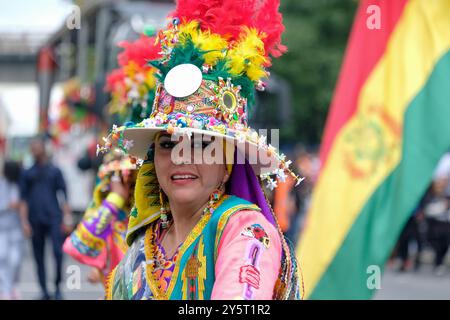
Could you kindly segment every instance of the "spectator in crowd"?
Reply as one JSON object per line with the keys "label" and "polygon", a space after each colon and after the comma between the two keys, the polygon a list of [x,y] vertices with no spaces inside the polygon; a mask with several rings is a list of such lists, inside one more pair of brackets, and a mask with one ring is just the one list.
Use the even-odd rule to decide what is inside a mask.
{"label": "spectator in crowd", "polygon": [[4,163],[3,173],[3,177],[0,176],[0,298],[6,300],[17,299],[19,298],[16,286],[19,278],[19,272],[22,259],[23,243],[24,242],[19,214],[19,190],[18,183],[21,169],[19,163],[8,161]]}
{"label": "spectator in crowd", "polygon": [[428,240],[435,253],[435,259],[434,263],[436,275],[440,276],[444,274],[446,269],[444,264],[444,260],[450,243],[450,222],[449,218],[450,200],[449,195],[445,192],[448,184],[448,178],[445,176],[437,176],[434,180],[428,193],[424,201],[424,212],[428,228]]}
{"label": "spectator in crowd", "polygon": [[423,242],[422,237],[420,230],[420,225],[424,218],[422,207],[422,201],[413,212],[411,216],[407,222],[402,232],[398,241],[397,248],[397,255],[400,260],[400,264],[399,271],[402,272],[406,271],[410,268],[411,264],[410,255],[410,244],[415,242],[417,246],[417,250],[413,264],[414,270],[419,270],[420,266],[420,254],[422,250],[423,246]]}
{"label": "spectator in crowd", "polygon": [[24,221],[23,229],[27,235],[31,236],[33,251],[40,285],[42,293],[41,299],[48,300],[50,296],[47,286],[46,279],[46,270],[44,260],[44,253],[46,238],[50,236],[53,246],[53,253],[56,263],[55,293],[54,298],[58,300],[62,298],[60,285],[62,278],[62,273],[63,253],[62,248],[64,239],[63,232],[64,225],[62,221],[71,219],[71,212],[67,200],[66,185],[62,174],[59,168],[52,164],[47,154],[45,146],[45,139],[38,137],[32,140],[30,147],[34,160],[34,165],[29,169],[24,172],[21,179],[22,215],[28,217]]}

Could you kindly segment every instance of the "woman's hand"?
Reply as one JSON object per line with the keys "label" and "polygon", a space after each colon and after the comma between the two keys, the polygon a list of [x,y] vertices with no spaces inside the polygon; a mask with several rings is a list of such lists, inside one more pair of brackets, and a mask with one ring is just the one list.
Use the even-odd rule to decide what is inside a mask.
{"label": "woman's hand", "polygon": [[110,185],[111,189],[111,192],[115,193],[121,196],[125,200],[129,198],[129,195],[130,191],[129,186],[123,183],[119,177],[115,176],[112,177]]}
{"label": "woman's hand", "polygon": [[88,281],[93,284],[97,283],[102,282],[102,276],[100,270],[96,268],[91,268],[88,275]]}

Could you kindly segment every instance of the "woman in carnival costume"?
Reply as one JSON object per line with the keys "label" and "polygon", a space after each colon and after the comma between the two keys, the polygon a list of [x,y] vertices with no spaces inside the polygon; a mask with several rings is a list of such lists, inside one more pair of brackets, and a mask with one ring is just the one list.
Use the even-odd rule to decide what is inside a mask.
{"label": "woman in carnival costume", "polygon": [[131,162],[129,157],[122,159],[113,159],[100,166],[97,177],[97,184],[93,193],[93,198],[81,221],[77,226],[75,230],[65,241],[63,248],[65,252],[80,262],[95,268],[103,279],[117,264],[123,257],[127,249],[125,238],[129,212],[133,202],[131,197],[135,182],[137,165]]}
{"label": "woman in carnival costume", "polygon": [[[167,29],[158,33],[158,43],[161,47],[161,58],[150,62],[159,72],[153,109],[149,118],[137,124],[130,123],[120,128],[114,128],[106,140],[109,145],[118,145],[128,150],[129,154],[144,160],[137,177],[135,192],[135,206],[130,216],[127,238],[130,247],[123,259],[112,272],[107,280],[106,299],[299,299],[300,295],[298,268],[293,251],[282,234],[272,209],[261,187],[264,181],[270,189],[291,174],[299,184],[301,179],[289,170],[289,161],[247,125],[248,110],[254,103],[254,88],[264,88],[261,78],[269,76],[265,68],[270,65],[270,57],[278,57],[286,50],[279,42],[284,28],[277,0],[257,1],[224,0],[220,1],[179,0]],[[203,160],[211,156],[215,161],[195,161],[195,155],[199,151]]]}
{"label": "woman in carnival costume", "polygon": [[[128,248],[125,238],[129,214],[134,204],[134,188],[139,164],[134,157],[123,156],[123,150],[115,150],[115,155],[109,154],[104,158],[104,163],[99,169],[97,176],[97,184],[93,193],[93,198],[89,207],[76,229],[66,240],[64,244],[64,251],[68,254],[82,263],[93,267],[89,275],[89,280],[93,282],[99,281],[104,282],[105,278],[123,257]],[[106,90],[111,93],[111,101],[108,107],[110,114],[116,114],[122,123],[144,119],[149,116],[151,110],[148,106],[153,100],[156,80],[154,76],[156,69],[146,64],[148,59],[155,59],[159,57],[159,47],[155,46],[155,38],[143,34],[138,40],[131,42],[123,42],[118,45],[125,50],[118,55],[119,68],[114,70],[108,75]],[[102,150],[99,146],[98,153]]]}

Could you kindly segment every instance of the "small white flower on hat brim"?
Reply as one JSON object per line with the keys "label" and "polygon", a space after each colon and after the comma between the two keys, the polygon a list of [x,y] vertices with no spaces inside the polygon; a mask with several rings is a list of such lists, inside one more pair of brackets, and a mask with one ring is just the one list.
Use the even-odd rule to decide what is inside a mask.
{"label": "small white flower on hat brim", "polygon": [[297,179],[297,183],[296,181],[295,187],[297,187],[301,182],[305,180],[305,178],[304,177]]}
{"label": "small white flower on hat brim", "polygon": [[126,150],[130,150],[134,145],[134,141],[132,140],[125,140],[124,143],[124,147]]}
{"label": "small white flower on hat brim", "polygon": [[145,128],[151,128],[156,126],[156,120],[154,119],[145,119],[143,123]]}
{"label": "small white flower on hat brim", "polygon": [[267,185],[266,185],[269,190],[274,190],[277,186],[277,181],[274,180],[270,178],[268,178],[267,181]]}
{"label": "small white flower on hat brim", "polygon": [[103,147],[98,144],[97,143],[96,150],[96,156],[98,157],[99,154],[103,151]]}
{"label": "small white flower on hat brim", "polygon": [[278,178],[279,178],[281,182],[285,182],[286,180],[286,175],[283,169],[277,169],[276,174]]}

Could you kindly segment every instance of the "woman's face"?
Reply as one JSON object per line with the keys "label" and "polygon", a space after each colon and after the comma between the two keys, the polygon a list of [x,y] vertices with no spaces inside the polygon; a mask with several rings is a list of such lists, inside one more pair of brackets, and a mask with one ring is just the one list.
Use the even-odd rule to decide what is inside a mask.
{"label": "woman's face", "polygon": [[[154,158],[155,168],[159,184],[168,197],[170,202],[175,202],[181,204],[186,204],[198,202],[206,202],[209,198],[210,194],[229,178],[223,160],[221,164],[216,163],[210,164],[194,162],[194,153],[198,152],[208,146],[208,142],[199,143],[191,139],[191,159],[190,163],[176,164],[173,161],[172,152],[178,143],[183,143],[183,139],[188,139],[184,137],[177,141],[172,141],[170,135],[163,133],[155,140],[155,151]],[[178,155],[183,156],[183,151]]]}

